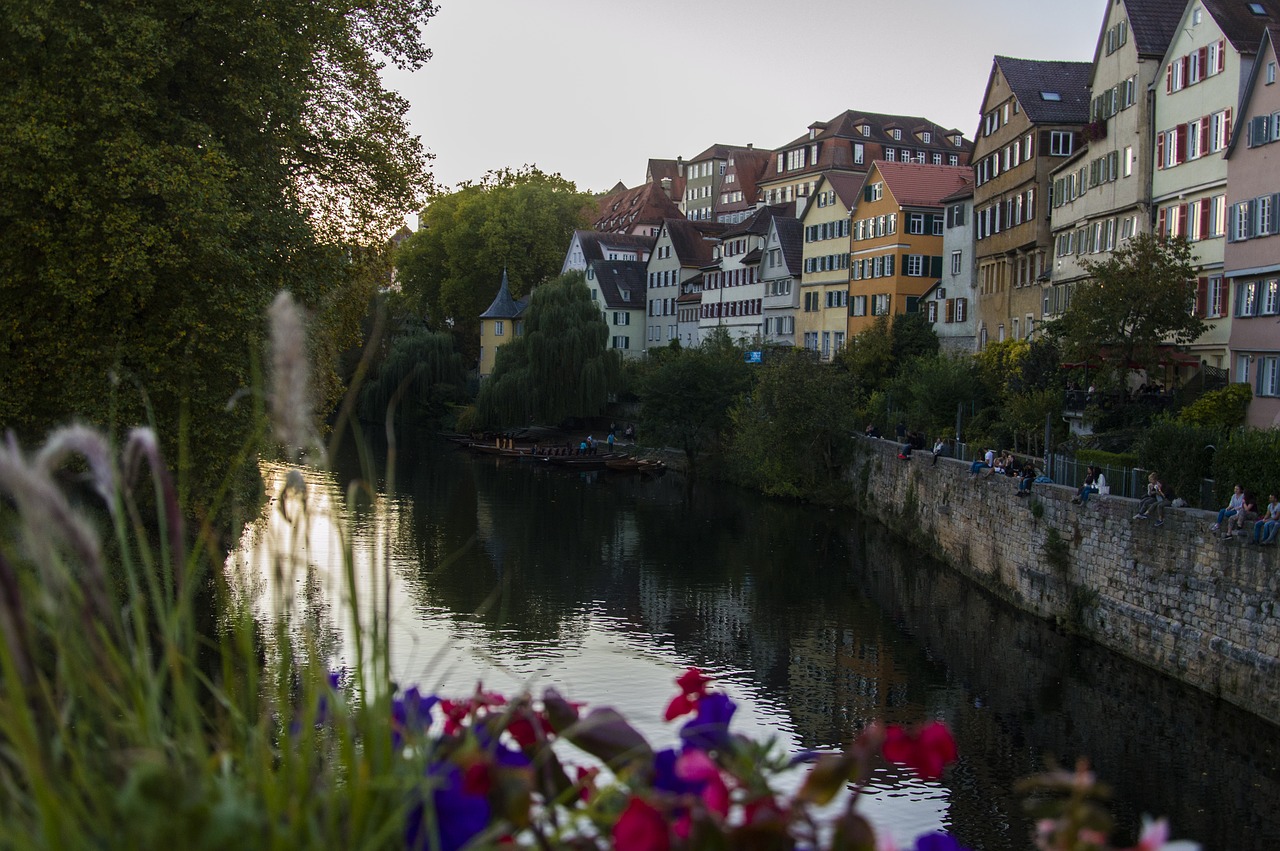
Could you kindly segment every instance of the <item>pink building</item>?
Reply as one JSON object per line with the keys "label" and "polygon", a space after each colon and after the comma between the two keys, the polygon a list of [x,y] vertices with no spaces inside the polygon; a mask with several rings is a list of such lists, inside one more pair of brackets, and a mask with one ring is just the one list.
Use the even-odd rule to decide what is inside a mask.
{"label": "pink building", "polygon": [[1228,148],[1227,235],[1224,263],[1225,276],[1232,291],[1233,320],[1229,341],[1233,381],[1251,384],[1255,396],[1248,413],[1248,425],[1267,428],[1280,426],[1280,86],[1277,82],[1277,40],[1280,28],[1267,28],[1242,97],[1239,126]]}

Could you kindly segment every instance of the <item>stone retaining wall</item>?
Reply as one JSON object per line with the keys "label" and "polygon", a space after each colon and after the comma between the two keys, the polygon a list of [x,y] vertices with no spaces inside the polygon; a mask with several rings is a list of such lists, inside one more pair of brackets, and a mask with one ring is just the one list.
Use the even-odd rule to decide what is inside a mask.
{"label": "stone retaining wall", "polygon": [[849,472],[863,511],[1020,608],[1060,622],[1114,650],[1280,725],[1280,547],[1250,547],[1237,540],[1226,543],[1208,529],[1215,516],[1207,511],[1168,508],[1162,528],[1150,520],[1133,520],[1136,500],[1093,495],[1087,508],[1070,503],[1076,490],[1060,485],[1034,485],[1031,498],[1016,497],[1016,479],[999,477],[972,479],[968,464],[942,457],[934,467],[929,453],[918,452],[911,461],[898,460],[896,442],[857,438],[862,450]]}

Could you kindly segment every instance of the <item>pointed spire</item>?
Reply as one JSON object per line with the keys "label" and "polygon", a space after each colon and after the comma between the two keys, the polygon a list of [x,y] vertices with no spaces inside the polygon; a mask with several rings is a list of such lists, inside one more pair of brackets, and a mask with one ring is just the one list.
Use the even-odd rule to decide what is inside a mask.
{"label": "pointed spire", "polygon": [[485,312],[481,314],[480,319],[509,319],[517,317],[524,310],[524,305],[513,299],[510,293],[506,266],[504,268],[500,288],[493,302]]}

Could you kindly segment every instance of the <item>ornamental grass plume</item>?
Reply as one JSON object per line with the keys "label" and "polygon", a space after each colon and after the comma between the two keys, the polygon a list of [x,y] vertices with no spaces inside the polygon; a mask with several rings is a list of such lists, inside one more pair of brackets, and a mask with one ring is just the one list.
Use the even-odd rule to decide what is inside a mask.
{"label": "ornamental grass plume", "polygon": [[285,449],[290,461],[296,463],[304,452],[321,448],[316,431],[310,386],[310,367],[307,351],[305,325],[301,309],[288,291],[280,291],[269,309],[270,331],[270,415],[275,437]]}

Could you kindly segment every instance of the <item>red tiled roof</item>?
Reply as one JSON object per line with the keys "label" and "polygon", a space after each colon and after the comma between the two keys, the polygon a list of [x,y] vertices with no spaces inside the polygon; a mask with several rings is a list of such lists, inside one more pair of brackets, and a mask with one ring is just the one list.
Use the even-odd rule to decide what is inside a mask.
{"label": "red tiled roof", "polygon": [[942,200],[973,182],[973,173],[971,167],[876,161],[873,165],[900,206],[942,206]]}
{"label": "red tiled roof", "polygon": [[683,217],[675,203],[658,183],[647,183],[636,188],[606,195],[599,200],[597,216],[593,224],[594,230],[624,232],[640,225],[660,226],[663,219]]}

